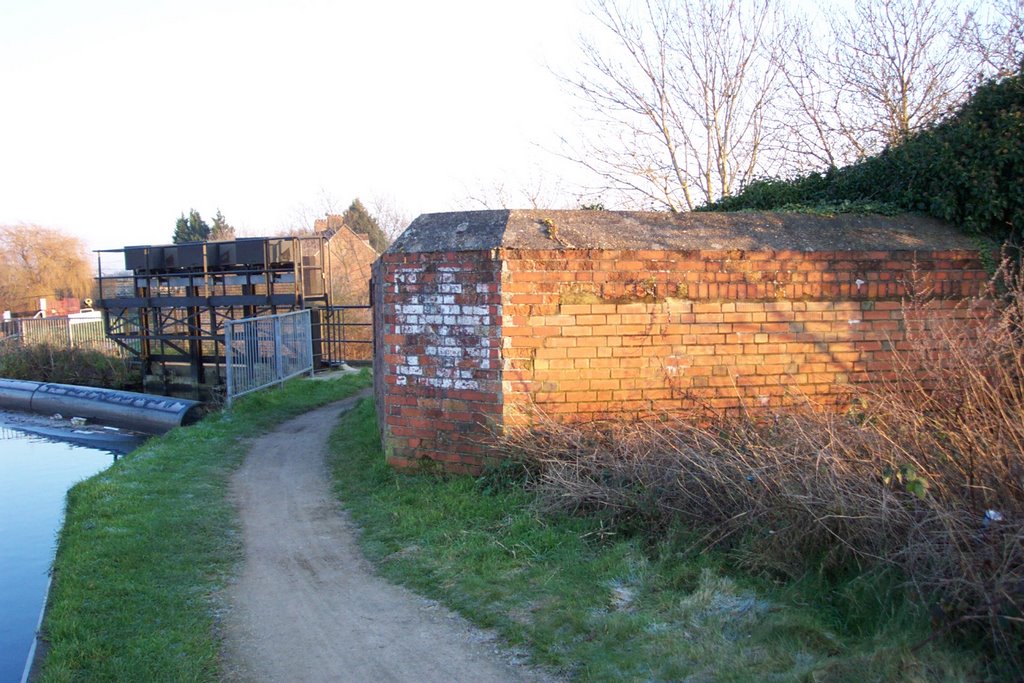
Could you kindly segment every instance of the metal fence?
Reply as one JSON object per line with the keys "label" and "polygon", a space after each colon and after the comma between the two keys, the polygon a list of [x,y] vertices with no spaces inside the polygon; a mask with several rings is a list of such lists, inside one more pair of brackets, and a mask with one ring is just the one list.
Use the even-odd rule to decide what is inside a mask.
{"label": "metal fence", "polygon": [[54,317],[52,318],[31,318],[4,320],[0,324],[0,343],[11,343],[24,346],[46,344],[54,346],[98,349],[107,352],[120,352],[121,348],[106,336],[103,320],[98,318],[84,318]]}
{"label": "metal fence", "polygon": [[224,322],[225,336],[226,400],[229,407],[235,398],[307,372],[313,376],[313,357],[310,310],[302,310],[288,313],[229,321]]}
{"label": "metal fence", "polygon": [[313,323],[319,342],[314,344],[314,351],[318,356],[317,360],[323,365],[336,365],[344,362],[355,363],[368,363],[372,361],[373,328],[371,307],[360,305],[347,305],[314,309]]}

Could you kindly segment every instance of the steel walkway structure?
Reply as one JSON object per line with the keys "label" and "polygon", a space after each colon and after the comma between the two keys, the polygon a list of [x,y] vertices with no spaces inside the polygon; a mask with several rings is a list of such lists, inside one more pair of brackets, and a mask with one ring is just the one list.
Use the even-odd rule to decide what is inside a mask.
{"label": "steel walkway structure", "polygon": [[102,312],[108,337],[139,358],[145,382],[152,384],[185,380],[194,387],[223,384],[225,376],[224,326],[229,321],[306,309],[327,309],[329,305],[326,283],[329,276],[322,237],[314,236],[236,239],[232,241],[150,246],[131,246],[104,252],[124,254],[124,271],[104,274],[100,260],[98,282],[100,294],[98,306]]}

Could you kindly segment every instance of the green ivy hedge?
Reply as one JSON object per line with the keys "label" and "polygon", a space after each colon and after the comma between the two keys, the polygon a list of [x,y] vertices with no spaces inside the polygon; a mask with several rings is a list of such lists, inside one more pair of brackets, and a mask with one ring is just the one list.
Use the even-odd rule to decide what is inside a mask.
{"label": "green ivy hedge", "polygon": [[839,212],[853,211],[890,213],[900,211],[924,212],[962,227],[967,232],[1020,246],[1024,229],[1024,70],[1015,76],[983,83],[960,109],[940,123],[909,138],[906,142],[849,166],[790,179],[763,179],[751,183],[740,193],[701,208],[714,211],[818,209]]}

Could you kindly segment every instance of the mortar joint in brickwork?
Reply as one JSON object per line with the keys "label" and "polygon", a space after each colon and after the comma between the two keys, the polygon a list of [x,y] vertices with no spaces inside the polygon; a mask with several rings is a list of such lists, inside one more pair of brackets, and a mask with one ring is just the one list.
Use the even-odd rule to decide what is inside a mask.
{"label": "mortar joint in brickwork", "polygon": [[[471,469],[486,459],[488,439],[509,419],[514,405],[533,405],[561,420],[679,410],[703,406],[722,412],[784,407],[802,400],[834,405],[842,403],[846,383],[863,382],[887,368],[887,355],[903,347],[907,329],[900,297],[928,286],[938,295],[950,298],[982,288],[986,278],[973,261],[953,265],[953,258],[971,259],[970,251],[943,256],[920,249],[819,250],[722,248],[716,250],[570,249],[541,234],[546,243],[533,248],[385,255],[380,286],[388,297],[384,329],[378,329],[378,353],[389,354],[380,383],[397,400],[432,397],[437,409],[414,426],[384,423],[383,429],[403,430],[387,440],[390,460],[407,465],[422,455],[448,469]],[[557,235],[569,241],[574,222],[553,215]],[[935,305],[934,311],[954,318],[952,309]],[[480,414],[493,423],[484,431]]]}

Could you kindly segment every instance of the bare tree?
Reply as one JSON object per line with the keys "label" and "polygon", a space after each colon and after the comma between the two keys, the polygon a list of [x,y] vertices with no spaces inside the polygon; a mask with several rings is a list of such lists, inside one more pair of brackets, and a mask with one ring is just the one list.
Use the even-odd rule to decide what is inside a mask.
{"label": "bare tree", "polygon": [[393,242],[409,225],[411,221],[406,211],[396,201],[393,197],[385,195],[374,195],[369,202],[369,211],[375,217],[389,244]]}
{"label": "bare tree", "polygon": [[863,0],[848,14],[833,12],[829,17],[829,31],[814,33],[807,22],[799,26],[783,65],[787,88],[781,101],[780,120],[787,130],[785,146],[795,171],[844,165],[904,140],[910,134],[937,122],[967,98],[980,77],[1015,73],[1024,54],[1023,0],[989,0],[979,7],[949,0]]}
{"label": "bare tree", "polygon": [[332,215],[340,215],[344,212],[346,205],[326,189],[321,187],[315,204],[303,203],[293,208],[289,219],[272,232],[278,236],[300,236],[313,234],[316,221]]}
{"label": "bare tree", "polygon": [[479,181],[475,187],[466,189],[459,205],[467,209],[516,209],[520,208],[543,209],[564,209],[575,208],[580,204],[579,197],[568,193],[560,180],[539,168],[534,168],[525,178],[510,172],[506,174],[500,173],[488,181]]}
{"label": "bare tree", "polygon": [[967,47],[975,53],[983,68],[982,75],[1001,77],[1016,74],[1024,65],[1024,0],[992,0],[987,5],[970,14],[967,35]]}
{"label": "bare tree", "polygon": [[577,143],[568,142],[567,155],[600,178],[599,193],[629,207],[684,210],[735,192],[755,177],[841,166],[875,153],[942,119],[968,97],[979,76],[1011,73],[1018,69],[1024,52],[1024,0],[985,0],[984,11],[953,0],[860,0],[848,12],[831,11],[823,28],[785,16],[777,0],[596,0],[590,11],[601,35],[581,42],[584,65],[575,77],[564,79],[581,100],[587,134]]}
{"label": "bare tree", "polygon": [[776,132],[767,113],[781,83],[779,66],[787,28],[777,0],[693,0],[686,2],[651,0],[630,4],[613,0],[597,0],[591,12],[608,41],[582,40],[585,67],[573,78],[566,78],[585,106],[589,135],[567,155],[602,178],[602,192],[625,197],[637,205],[683,211],[737,190],[740,185],[769,170],[775,160],[770,153]]}
{"label": "bare tree", "polygon": [[460,207],[467,210],[483,210],[516,208],[519,201],[512,199],[512,193],[508,190],[506,181],[501,179],[495,179],[489,182],[479,182],[472,188],[466,187],[464,195],[459,202]]}
{"label": "bare tree", "polygon": [[93,274],[86,248],[82,241],[59,230],[28,224],[0,226],[0,309],[26,313],[37,311],[39,298],[87,297],[91,293],[93,286]]}
{"label": "bare tree", "polygon": [[780,165],[783,172],[803,172],[842,165],[864,153],[859,138],[844,127],[844,104],[843,89],[837,87],[831,72],[831,65],[807,19],[793,19],[791,37],[787,57],[781,63],[785,86],[780,93],[772,112],[779,129],[785,132],[780,136],[779,147],[786,162]]}
{"label": "bare tree", "polygon": [[[274,234],[281,236],[300,236],[314,234],[316,222],[328,219],[332,216],[343,216],[349,204],[343,202],[325,189],[321,189],[315,203],[297,205],[292,211],[289,220],[274,230]],[[377,223],[390,245],[407,227],[411,221],[405,209],[390,195],[374,195],[368,202],[369,207],[364,207]]]}
{"label": "bare tree", "polygon": [[824,51],[825,63],[831,66],[818,70],[839,96],[837,134],[842,136],[858,156],[876,153],[885,146],[899,143],[912,133],[941,119],[968,96],[976,70],[975,61],[966,47],[968,20],[955,6],[940,0],[869,0],[856,4],[852,14],[831,14],[830,19],[832,48]]}

